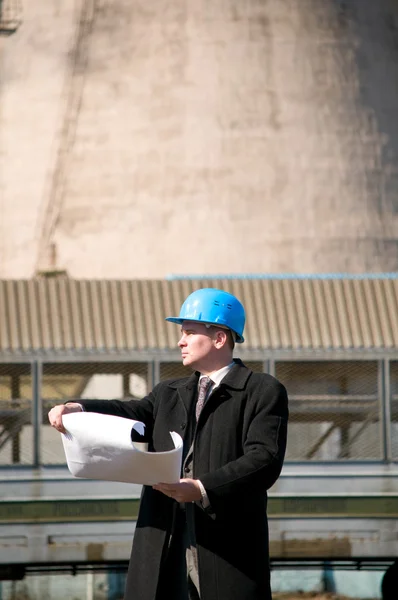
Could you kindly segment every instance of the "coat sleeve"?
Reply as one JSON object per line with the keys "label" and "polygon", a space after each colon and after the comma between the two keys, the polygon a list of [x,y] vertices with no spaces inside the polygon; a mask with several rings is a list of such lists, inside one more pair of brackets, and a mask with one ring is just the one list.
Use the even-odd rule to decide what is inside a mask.
{"label": "coat sleeve", "polygon": [[[154,390],[150,394],[140,400],[130,399],[132,400],[113,400],[79,399],[75,401],[82,405],[84,410],[88,412],[94,412],[127,418],[145,423],[145,441],[150,442],[152,435],[154,415],[154,409],[155,399]],[[143,437],[137,438],[137,441],[142,441]]]}
{"label": "coat sleeve", "polygon": [[200,475],[199,477],[206,490],[209,500],[214,511],[228,501],[231,496],[248,495],[255,493],[264,493],[275,483],[281,471],[285,454],[287,437],[288,403],[286,389],[276,379],[259,396],[258,391],[253,394],[257,401],[248,403],[244,417],[244,429],[243,454],[215,471]]}

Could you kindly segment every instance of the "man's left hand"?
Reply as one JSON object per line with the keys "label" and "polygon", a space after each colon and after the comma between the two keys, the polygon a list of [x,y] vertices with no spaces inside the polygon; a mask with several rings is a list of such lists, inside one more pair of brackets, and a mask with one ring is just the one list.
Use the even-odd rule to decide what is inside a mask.
{"label": "man's left hand", "polygon": [[160,483],[153,486],[153,489],[157,490],[174,499],[178,502],[193,502],[201,499],[202,497],[200,487],[196,479],[180,479],[179,483],[168,484],[170,483]]}

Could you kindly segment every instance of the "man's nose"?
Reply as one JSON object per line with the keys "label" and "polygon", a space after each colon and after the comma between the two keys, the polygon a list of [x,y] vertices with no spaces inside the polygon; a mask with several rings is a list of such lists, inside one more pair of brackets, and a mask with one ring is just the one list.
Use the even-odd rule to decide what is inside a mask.
{"label": "man's nose", "polygon": [[186,345],[186,342],[185,337],[183,334],[178,342],[178,346],[181,347]]}

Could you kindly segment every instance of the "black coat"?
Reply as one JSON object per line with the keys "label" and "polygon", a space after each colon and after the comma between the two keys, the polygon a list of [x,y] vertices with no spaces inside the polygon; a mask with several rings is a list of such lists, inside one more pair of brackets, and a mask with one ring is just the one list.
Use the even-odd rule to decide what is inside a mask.
{"label": "black coat", "polygon": [[[198,422],[194,443],[193,476],[202,481],[211,504],[211,511],[205,511],[198,504],[193,504],[198,554],[201,600],[266,600],[270,599],[267,509],[267,491],[275,482],[281,471],[286,445],[288,410],[286,389],[271,375],[254,373],[238,359],[234,366],[211,395],[203,409]],[[190,377],[165,381],[158,384],[148,396],[141,400],[118,401],[96,400],[80,401],[86,410],[126,417],[144,422],[154,451],[171,450],[173,446],[169,432],[176,431],[186,439],[190,412],[196,397],[199,373],[195,373]],[[154,600],[163,594],[158,588],[161,569],[175,519],[177,502],[148,486],[144,485],[128,574],[125,600]]]}

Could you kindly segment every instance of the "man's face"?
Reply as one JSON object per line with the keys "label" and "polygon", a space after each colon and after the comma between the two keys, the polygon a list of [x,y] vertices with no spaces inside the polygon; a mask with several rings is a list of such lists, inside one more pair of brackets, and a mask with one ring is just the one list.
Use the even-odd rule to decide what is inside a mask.
{"label": "man's face", "polygon": [[183,365],[191,367],[200,370],[200,367],[207,365],[216,351],[213,328],[208,328],[202,323],[184,321],[181,330],[181,337],[178,343],[181,352]]}

